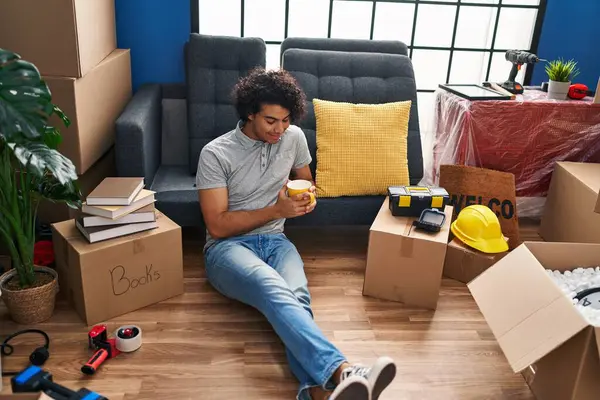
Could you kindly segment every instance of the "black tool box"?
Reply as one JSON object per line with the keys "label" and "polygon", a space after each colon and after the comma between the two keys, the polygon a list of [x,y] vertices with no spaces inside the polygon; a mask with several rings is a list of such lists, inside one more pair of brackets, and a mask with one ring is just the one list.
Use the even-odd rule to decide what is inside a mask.
{"label": "black tool box", "polygon": [[443,188],[439,187],[417,186],[393,186],[388,188],[389,207],[393,216],[404,216],[419,217],[424,209],[437,209],[443,211],[445,207],[449,202],[449,193]]}

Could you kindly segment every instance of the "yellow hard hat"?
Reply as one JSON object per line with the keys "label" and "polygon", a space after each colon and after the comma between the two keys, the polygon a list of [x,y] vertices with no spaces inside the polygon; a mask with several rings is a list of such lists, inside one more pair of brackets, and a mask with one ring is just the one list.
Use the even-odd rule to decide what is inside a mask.
{"label": "yellow hard hat", "polygon": [[451,225],[451,231],[457,238],[467,245],[480,251],[487,253],[498,253],[508,251],[508,245],[501,231],[500,223],[497,216],[489,207],[482,205],[472,205],[464,208],[458,215],[457,218]]}

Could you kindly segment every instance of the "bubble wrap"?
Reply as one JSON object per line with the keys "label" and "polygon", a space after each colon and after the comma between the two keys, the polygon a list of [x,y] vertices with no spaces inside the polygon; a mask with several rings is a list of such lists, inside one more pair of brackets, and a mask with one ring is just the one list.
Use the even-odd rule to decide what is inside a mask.
{"label": "bubble wrap", "polygon": [[551,277],[556,284],[562,291],[573,303],[575,307],[592,326],[600,326],[600,310],[589,306],[584,306],[583,301],[579,301],[574,298],[578,293],[584,290],[593,288],[600,287],[600,266],[593,268],[577,268],[571,271],[568,270],[563,272],[556,270],[546,269],[547,274]]}

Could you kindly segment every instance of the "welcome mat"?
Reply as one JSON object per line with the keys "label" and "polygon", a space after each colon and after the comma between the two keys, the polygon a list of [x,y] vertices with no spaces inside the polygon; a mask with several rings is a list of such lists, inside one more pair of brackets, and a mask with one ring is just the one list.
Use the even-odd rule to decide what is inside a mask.
{"label": "welcome mat", "polygon": [[514,174],[487,169],[460,165],[441,165],[439,186],[445,188],[450,195],[450,203],[454,208],[453,221],[462,209],[470,205],[479,204],[488,206],[499,218],[503,235],[509,239],[509,248],[513,249],[520,244],[518,218],[516,204],[516,191]]}

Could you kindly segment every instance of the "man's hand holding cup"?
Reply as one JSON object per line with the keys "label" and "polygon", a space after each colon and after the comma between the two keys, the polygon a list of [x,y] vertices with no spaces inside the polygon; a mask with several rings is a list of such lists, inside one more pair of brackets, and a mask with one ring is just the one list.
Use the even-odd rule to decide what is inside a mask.
{"label": "man's hand holding cup", "polygon": [[281,212],[283,218],[291,218],[307,214],[313,211],[316,206],[316,197],[315,193],[316,189],[310,181],[298,179],[300,180],[289,180],[280,192],[278,202]]}

